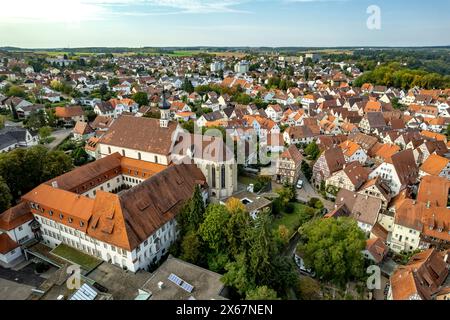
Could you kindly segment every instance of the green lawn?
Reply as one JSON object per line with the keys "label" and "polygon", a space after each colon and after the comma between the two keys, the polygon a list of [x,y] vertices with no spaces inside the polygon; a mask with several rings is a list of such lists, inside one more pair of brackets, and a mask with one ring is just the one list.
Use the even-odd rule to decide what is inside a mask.
{"label": "green lawn", "polygon": [[101,262],[101,261],[93,257],[78,250],[68,246],[64,244],[60,244],[60,245],[51,251],[51,253],[62,258],[80,266],[87,271],[91,270],[98,266]]}
{"label": "green lawn", "polygon": [[280,225],[286,226],[289,231],[291,236],[297,231],[300,226],[312,219],[316,211],[316,210],[304,205],[297,203],[293,203],[295,208],[293,213],[285,213],[284,211],[280,217],[276,217],[273,223],[273,230],[277,230]]}

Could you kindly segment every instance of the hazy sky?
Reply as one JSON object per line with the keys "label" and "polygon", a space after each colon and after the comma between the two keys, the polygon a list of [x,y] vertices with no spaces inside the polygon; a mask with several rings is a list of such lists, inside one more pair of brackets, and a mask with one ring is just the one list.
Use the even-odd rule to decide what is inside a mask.
{"label": "hazy sky", "polygon": [[[133,47],[152,46],[374,46],[407,46],[450,45],[450,0],[270,0],[7,0],[0,0],[0,46],[16,46],[30,48],[103,46],[129,46]],[[381,30],[371,30],[366,26],[370,14],[366,12],[370,5],[377,5],[381,11]]]}

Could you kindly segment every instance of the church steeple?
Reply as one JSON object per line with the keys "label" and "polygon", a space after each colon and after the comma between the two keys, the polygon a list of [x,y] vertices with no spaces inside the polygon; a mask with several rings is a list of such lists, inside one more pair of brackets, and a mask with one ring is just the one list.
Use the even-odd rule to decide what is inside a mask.
{"label": "church steeple", "polygon": [[170,120],[170,104],[167,102],[166,97],[166,93],[164,87],[162,93],[161,101],[159,105],[160,115],[160,127],[165,128],[167,128]]}

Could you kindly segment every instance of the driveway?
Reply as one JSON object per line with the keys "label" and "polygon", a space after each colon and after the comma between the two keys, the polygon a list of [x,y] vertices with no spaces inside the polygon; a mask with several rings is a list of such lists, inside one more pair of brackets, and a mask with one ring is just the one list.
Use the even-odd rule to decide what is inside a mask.
{"label": "driveway", "polygon": [[7,120],[5,122],[5,126],[8,127],[23,127],[23,123],[21,122],[15,122]]}
{"label": "driveway", "polygon": [[68,129],[62,129],[54,131],[53,131],[51,136],[55,138],[55,140],[49,144],[45,145],[48,149],[53,150],[68,137],[69,137],[72,132],[72,128]]}
{"label": "driveway", "polygon": [[297,199],[301,202],[307,202],[312,198],[317,198],[321,200],[324,205],[325,208],[329,211],[333,211],[334,209],[334,203],[328,200],[325,200],[314,188],[309,182],[303,174],[304,173],[300,173],[300,178],[303,182],[304,183],[302,189],[298,190],[297,188]]}

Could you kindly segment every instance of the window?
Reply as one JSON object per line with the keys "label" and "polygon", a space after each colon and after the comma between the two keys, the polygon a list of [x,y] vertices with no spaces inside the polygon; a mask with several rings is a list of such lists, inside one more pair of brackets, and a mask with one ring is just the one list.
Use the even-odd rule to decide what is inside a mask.
{"label": "window", "polygon": [[110,183],[107,183],[107,188],[110,188]]}
{"label": "window", "polygon": [[62,213],[60,213],[59,216],[60,219],[64,219],[62,218],[64,217]]}
{"label": "window", "polygon": [[72,223],[73,221],[72,217],[71,219],[70,217],[68,220],[69,223]]}
{"label": "window", "polygon": [[51,216],[53,215],[53,211],[51,209],[49,212],[50,217]]}
{"label": "window", "polygon": [[221,187],[223,190],[226,186],[226,174],[225,165],[222,165],[221,170]]}
{"label": "window", "polygon": [[141,154],[142,153],[138,152],[138,159],[141,160],[142,159]]}
{"label": "window", "polygon": [[122,149],[122,155],[125,156],[126,154],[125,155],[125,151],[126,150]]}
{"label": "window", "polygon": [[23,227],[21,226],[19,226],[18,230],[21,231],[23,230]]}
{"label": "window", "polygon": [[108,153],[111,154],[111,149],[112,148],[108,147]]}
{"label": "window", "polygon": [[216,188],[216,170],[214,166],[212,168],[212,173],[211,177],[212,181],[212,188]]}
{"label": "window", "polygon": [[155,158],[155,163],[158,163],[158,157],[157,156],[153,157]]}

